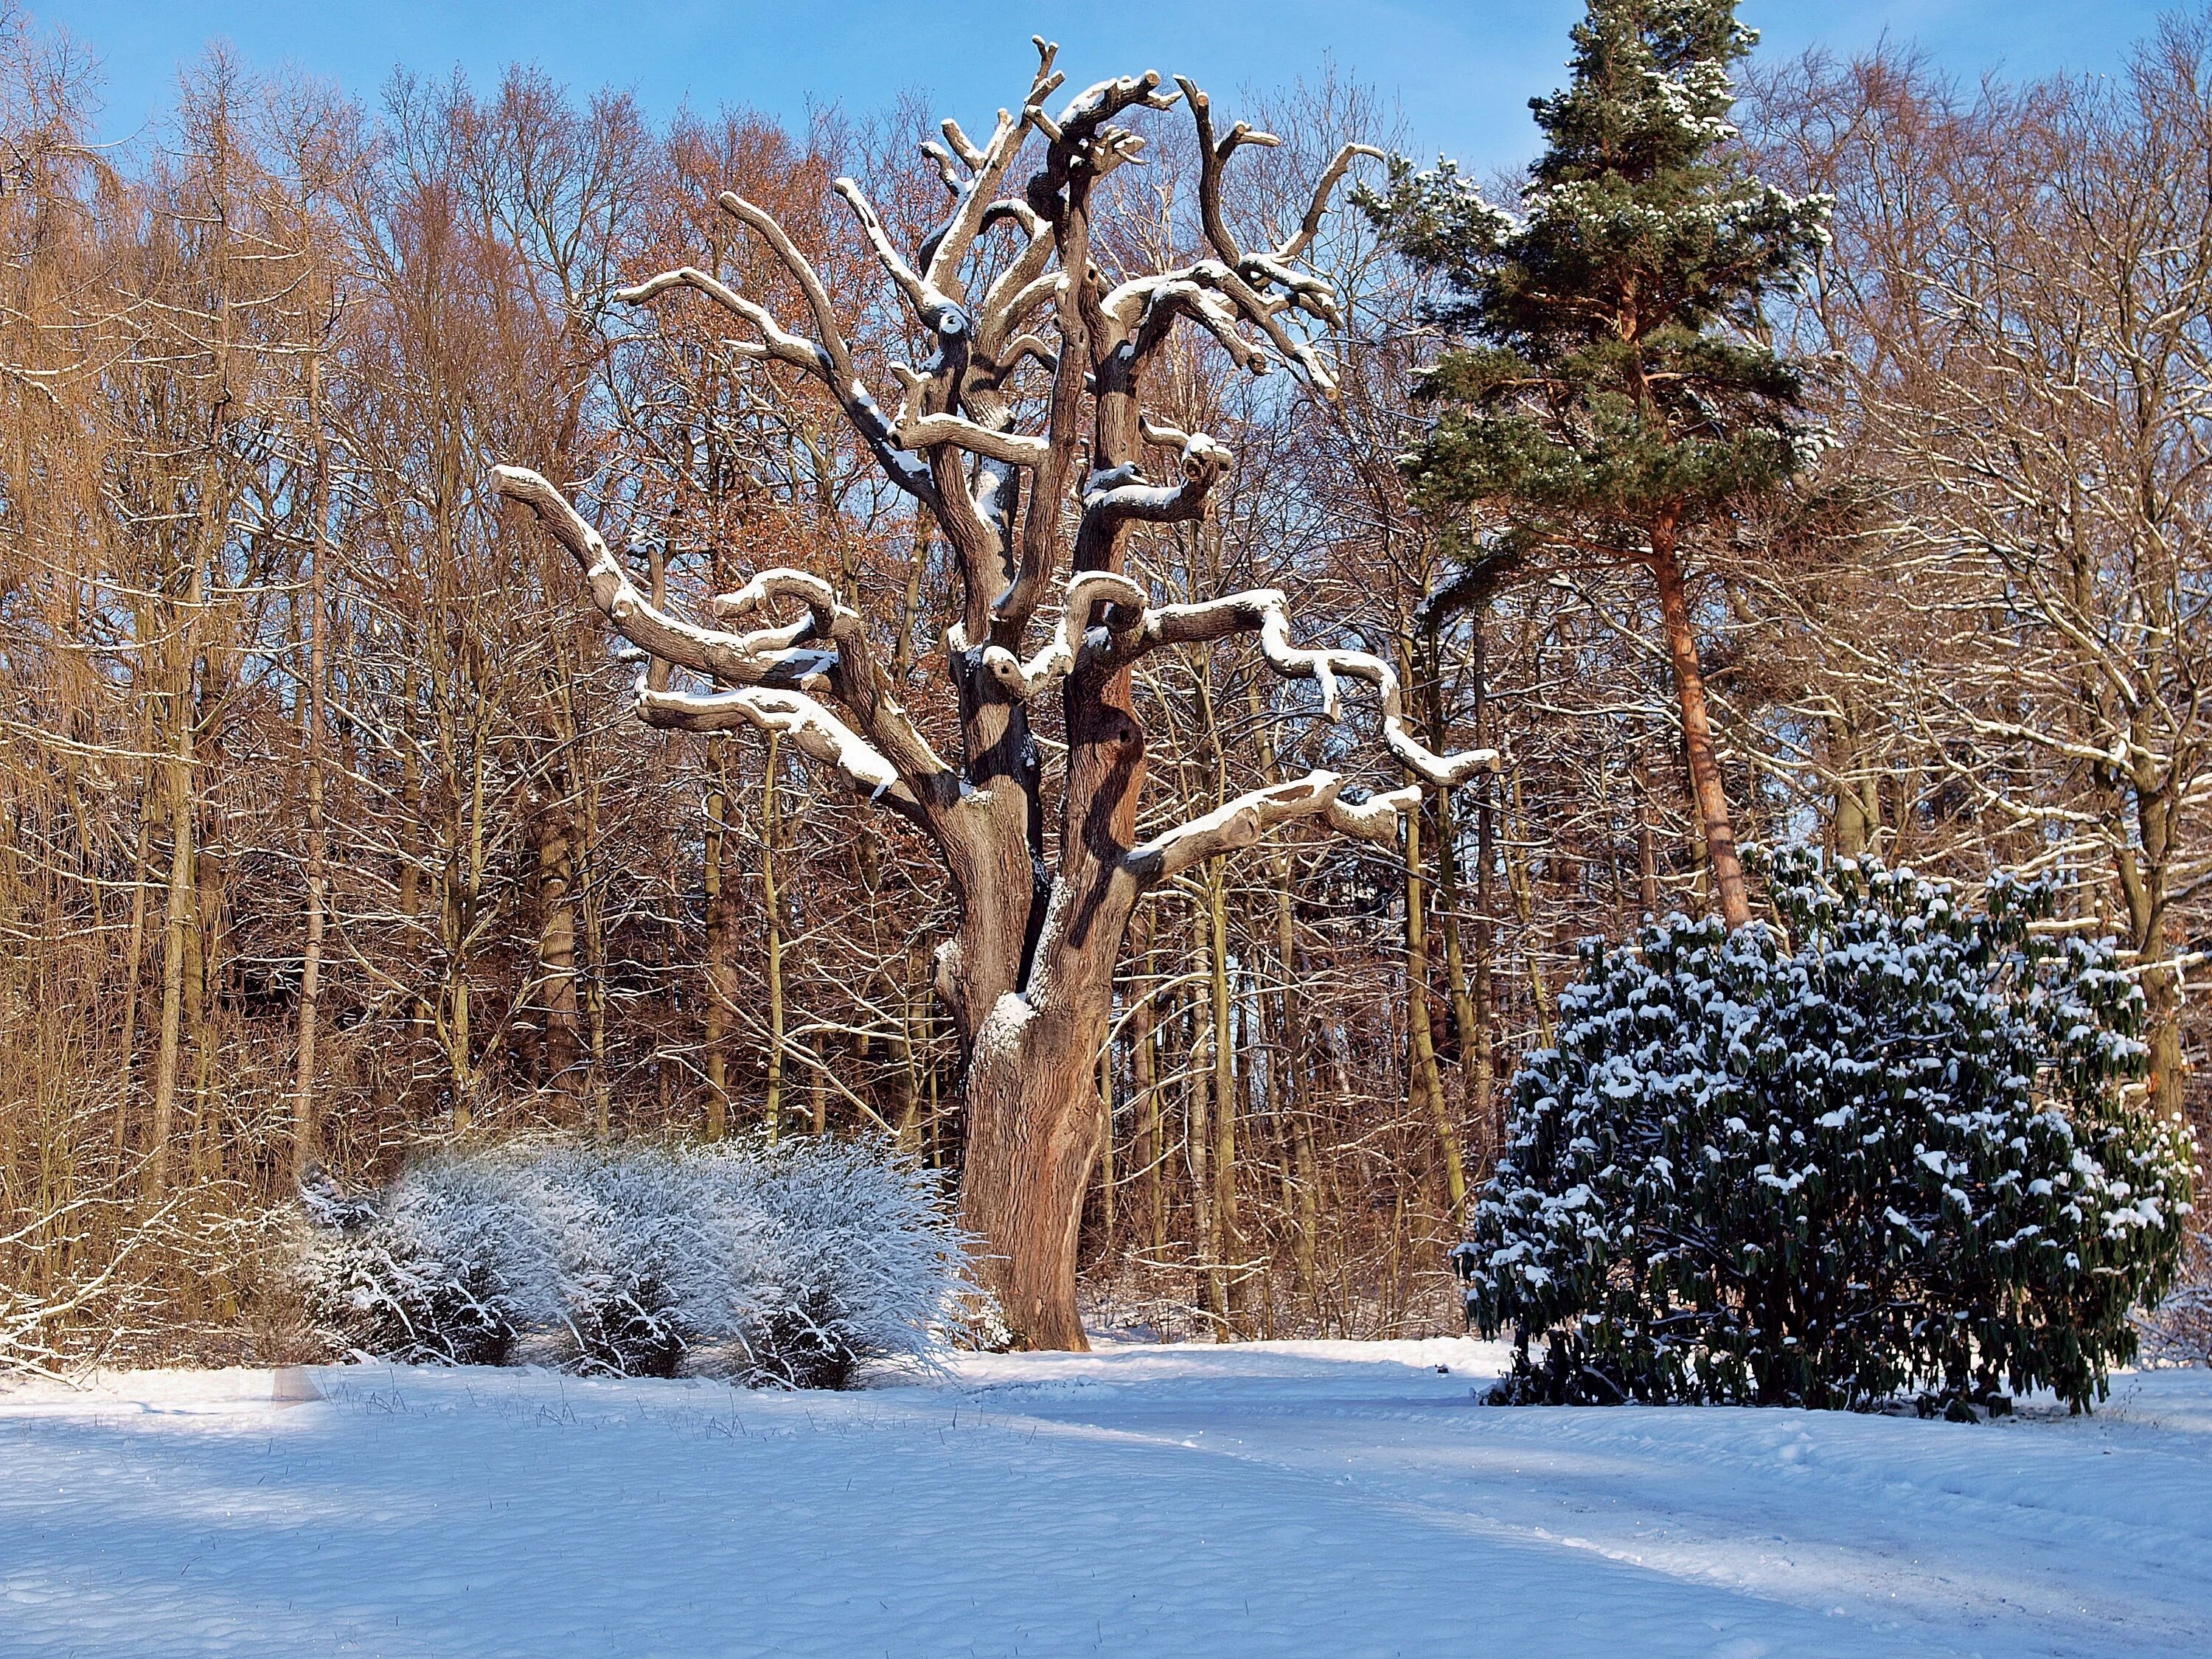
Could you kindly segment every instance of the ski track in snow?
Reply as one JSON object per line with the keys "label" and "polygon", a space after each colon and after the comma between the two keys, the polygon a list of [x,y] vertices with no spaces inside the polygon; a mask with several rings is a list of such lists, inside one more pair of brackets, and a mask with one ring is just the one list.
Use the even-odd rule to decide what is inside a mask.
{"label": "ski track in snow", "polygon": [[2094,1418],[2045,1410],[1984,1425],[1790,1411],[1489,1408],[1474,1403],[1502,1357],[1487,1344],[1446,1340],[1111,1348],[1090,1355],[963,1357],[946,1377],[839,1395],[750,1394],[708,1382],[588,1381],[532,1371],[330,1368],[313,1372],[324,1401],[279,1405],[268,1371],[121,1374],[79,1393],[40,1383],[0,1389],[0,1653],[151,1659],[340,1654],[596,1659],[722,1655],[970,1659],[1062,1655],[1625,1655],[1634,1659],[2212,1653],[2212,1373],[2124,1374]]}

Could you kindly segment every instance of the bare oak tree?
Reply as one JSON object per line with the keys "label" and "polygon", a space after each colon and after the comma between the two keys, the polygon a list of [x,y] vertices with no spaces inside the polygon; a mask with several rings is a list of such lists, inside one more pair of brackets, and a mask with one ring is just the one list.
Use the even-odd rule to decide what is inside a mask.
{"label": "bare oak tree", "polygon": [[[904,707],[858,612],[821,576],[771,568],[714,603],[724,628],[694,625],[655,605],[559,487],[531,470],[498,468],[498,489],[531,508],[582,566],[597,605],[647,656],[708,681],[702,690],[638,683],[638,712],[649,725],[706,732],[750,727],[776,735],[919,829],[941,855],[958,919],[938,952],[936,985],[967,1053],[961,1215],[1017,1342],[1038,1348],[1085,1346],[1074,1291],[1082,1199],[1106,1129],[1096,1065],[1112,1018],[1114,973],[1131,915],[1148,890],[1297,819],[1372,840],[1392,839],[1427,790],[1461,784],[1496,763],[1490,750],[1438,755],[1406,722],[1397,670],[1367,651],[1294,645],[1288,597],[1274,589],[1160,606],[1124,566],[1137,527],[1197,520],[1233,458],[1215,439],[1151,419],[1145,392],[1180,323],[1194,324],[1249,373],[1285,368],[1324,398],[1336,387],[1312,334],[1338,320],[1332,286],[1304,263],[1334,189],[1363,148],[1347,145],[1322,172],[1300,222],[1264,246],[1241,246],[1222,209],[1222,171],[1238,149],[1275,142],[1241,123],[1217,135],[1206,96],[1187,81],[1167,91],[1155,72],[1100,82],[1049,113],[1055,49],[1039,40],[1040,66],[1018,114],[1004,112],[981,145],[950,120],[926,150],[952,198],[948,216],[908,257],[855,183],[836,184],[896,292],[935,349],[917,366],[893,368],[900,392],[887,407],[865,383],[828,289],[774,216],[732,192],[720,204],[765,246],[805,298],[809,317],[798,329],[708,270],[674,269],[617,296],[641,305],[679,287],[696,290],[751,331],[740,350],[819,380],[895,485],[938,526],[957,566],[958,614],[945,630],[946,673],[957,708],[958,758],[942,757]],[[1145,841],[1136,836],[1148,745],[1132,698],[1131,672],[1153,652],[1250,635],[1279,676],[1314,682],[1322,713],[1337,720],[1346,680],[1372,689],[1384,743],[1413,782],[1355,802],[1341,774],[1325,769],[1255,789]],[[1208,255],[1176,268],[1109,275],[1099,181],[1139,158],[1145,140],[1116,118],[1182,103],[1194,118],[1202,166],[1198,203]],[[1056,690],[1066,744],[1054,835],[1035,719]],[[1018,190],[1007,186],[1035,138],[1042,156]]]}

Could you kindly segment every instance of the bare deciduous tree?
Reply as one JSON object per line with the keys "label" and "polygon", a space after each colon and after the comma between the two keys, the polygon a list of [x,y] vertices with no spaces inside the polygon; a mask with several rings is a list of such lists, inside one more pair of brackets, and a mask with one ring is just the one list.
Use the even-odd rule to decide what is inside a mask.
{"label": "bare deciduous tree", "polygon": [[[536,471],[500,468],[499,488],[532,509],[584,568],[597,605],[627,638],[652,656],[712,682],[696,692],[639,684],[638,711],[649,724],[702,732],[752,726],[781,738],[924,832],[940,854],[958,911],[955,933],[939,948],[937,986],[968,1053],[961,1213],[1017,1341],[1036,1347],[1083,1347],[1074,1279],[1082,1200],[1106,1129],[1096,1068],[1112,1014],[1114,972],[1132,912],[1163,881],[1303,818],[1365,839],[1390,839],[1427,789],[1463,783],[1495,763],[1489,750],[1439,756],[1406,722],[1397,669],[1366,650],[1295,645],[1288,599],[1274,589],[1161,606],[1124,568],[1136,527],[1199,520],[1232,457],[1215,439],[1151,419],[1146,384],[1181,323],[1195,324],[1250,373],[1285,367],[1325,398],[1335,386],[1310,327],[1338,320],[1330,284],[1300,261],[1358,146],[1340,151],[1317,181],[1302,219],[1267,246],[1240,246],[1221,209],[1221,174],[1239,148],[1274,142],[1241,123],[1217,136],[1206,95],[1181,82],[1200,150],[1200,208],[1209,255],[1181,266],[1115,276],[1105,269],[1098,182],[1139,157],[1146,140],[1118,118],[1177,103],[1155,73],[1100,82],[1048,113],[1062,79],[1041,40],[1039,69],[1018,114],[1005,112],[980,146],[951,121],[927,150],[953,199],[947,218],[908,258],[851,179],[836,185],[933,349],[919,366],[893,366],[900,395],[888,410],[862,380],[828,289],[774,216],[732,192],[720,204],[771,250],[808,301],[803,333],[709,271],[684,266],[623,292],[633,304],[689,287],[750,326],[746,353],[820,380],[892,482],[938,525],[957,561],[959,613],[945,630],[947,674],[958,710],[958,759],[943,759],[904,708],[859,615],[826,579],[790,568],[768,568],[714,605],[721,621],[757,624],[745,632],[691,624],[656,606],[564,494]],[[1414,781],[1356,803],[1328,768],[1255,789],[1145,840],[1137,836],[1147,742],[1132,700],[1131,672],[1155,651],[1249,635],[1278,675],[1314,682],[1322,714],[1339,719],[1344,681],[1372,688],[1387,747]],[[1055,689],[1066,751],[1054,827],[1036,714]],[[1062,611],[1032,652],[1048,594],[1065,571]],[[1042,159],[1017,192],[1006,186],[1034,136]],[[1147,453],[1172,456],[1168,481],[1153,480]]]}

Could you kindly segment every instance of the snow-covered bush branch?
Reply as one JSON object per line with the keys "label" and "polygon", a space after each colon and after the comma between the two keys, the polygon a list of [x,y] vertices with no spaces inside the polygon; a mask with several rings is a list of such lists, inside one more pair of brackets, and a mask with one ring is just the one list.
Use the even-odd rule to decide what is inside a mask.
{"label": "snow-covered bush branch", "polygon": [[2161,1301],[2137,1311],[2136,1322],[2140,1336],[2142,1362],[2153,1365],[2212,1364],[2212,1237],[2200,1224],[2190,1240],[2178,1282]]}
{"label": "snow-covered bush branch", "polygon": [[2051,1389],[2078,1410],[2104,1394],[2106,1369],[2136,1352],[2130,1311],[2172,1282],[2191,1205],[2188,1132],[2126,1101],[2123,1085],[2142,1073],[2143,1000],[2103,943],[2030,931],[2051,908],[2049,888],[2000,878],[1984,912],[1957,904],[1946,884],[1847,860],[1825,878],[1807,855],[1785,854],[1771,873],[1780,928],[1668,919],[1628,951],[1585,945],[1583,978],[1562,997],[1558,1046],[1530,1054],[1515,1079],[1509,1147],[1460,1253],[1471,1319],[1517,1345],[1504,1398],[1547,1401],[1686,1400],[1868,1407],[1917,1386],[1953,1414],[2002,1403],[1998,1389]]}
{"label": "snow-covered bush branch", "polygon": [[356,1352],[416,1362],[499,1364],[526,1358],[617,1375],[713,1374],[779,1387],[844,1387],[864,1361],[929,1359],[940,1330],[969,1295],[959,1238],[945,1221],[933,1176],[880,1141],[809,1139],[687,1149],[538,1146],[433,1159],[408,1170],[380,1194],[349,1198],[319,1179],[302,1191],[307,1225],[301,1273],[311,1316],[336,1344]]}

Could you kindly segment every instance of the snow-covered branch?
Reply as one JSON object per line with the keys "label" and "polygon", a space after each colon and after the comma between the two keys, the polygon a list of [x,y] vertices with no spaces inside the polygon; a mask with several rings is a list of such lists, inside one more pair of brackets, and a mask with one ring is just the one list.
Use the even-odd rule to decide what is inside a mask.
{"label": "snow-covered branch", "polygon": [[1336,772],[1316,769],[1300,779],[1252,790],[1201,816],[1133,848],[1122,858],[1123,867],[1148,886],[1211,858],[1252,846],[1275,828],[1301,819],[1321,816],[1340,832],[1371,841],[1392,839],[1403,816],[1418,808],[1425,792],[1419,784],[1372,796],[1364,802],[1346,803],[1340,797],[1347,781]]}
{"label": "snow-covered branch", "polygon": [[1401,683],[1395,668],[1382,658],[1359,650],[1299,647],[1291,642],[1289,604],[1280,589],[1256,589],[1198,604],[1163,606],[1147,611],[1140,630],[1132,630],[1128,645],[1116,647],[1116,656],[1128,661],[1161,646],[1211,642],[1240,633],[1258,633],[1265,661],[1283,678],[1313,678],[1321,691],[1323,711],[1332,720],[1341,719],[1341,682],[1349,678],[1374,686],[1382,704],[1383,739],[1400,763],[1427,785],[1454,788],[1500,766],[1498,752],[1486,748],[1440,756],[1418,739],[1405,720]]}
{"label": "snow-covered branch", "polygon": [[[1123,609],[1118,629],[1123,635],[1140,624],[1147,598],[1142,587],[1127,577],[1107,571],[1085,571],[1071,576],[1062,614],[1048,642],[1026,664],[1004,647],[987,646],[982,653],[983,667],[1018,700],[1030,701],[1042,686],[1066,678],[1078,665],[1078,645],[1091,628],[1092,617],[1099,603],[1117,605]],[[955,649],[965,649],[965,639],[955,639]],[[1106,630],[1110,638],[1116,624],[1109,623]]]}
{"label": "snow-covered branch", "polygon": [[[1130,278],[1106,294],[1101,308],[1128,333],[1139,356],[1147,356],[1164,340],[1176,317],[1188,314],[1206,326],[1247,367],[1264,349],[1237,334],[1236,324],[1247,323],[1263,335],[1274,359],[1287,364],[1315,391],[1329,397],[1337,390],[1334,374],[1310,343],[1284,326],[1280,314],[1294,306],[1326,319],[1334,317],[1334,289],[1320,276],[1297,273],[1275,261],[1256,277],[1210,258],[1170,271]],[[1263,292],[1264,283],[1289,282],[1291,290],[1279,295]]]}
{"label": "snow-covered branch", "polygon": [[[1295,301],[1326,320],[1336,321],[1333,289],[1317,276],[1293,271],[1287,263],[1302,256],[1317,234],[1333,193],[1356,158],[1386,160],[1383,151],[1363,143],[1344,144],[1316,181],[1306,213],[1297,228],[1267,253],[1244,251],[1229,228],[1221,200],[1224,166],[1237,149],[1245,145],[1273,148],[1282,140],[1238,120],[1219,141],[1215,140],[1209,99],[1187,78],[1177,77],[1197,129],[1201,170],[1199,191],[1200,217],[1208,240],[1220,258],[1255,286],[1276,283],[1297,297]],[[1309,300],[1320,301],[1318,309]]]}
{"label": "snow-covered branch", "polygon": [[1205,433],[1188,434],[1171,427],[1155,424],[1147,419],[1141,428],[1147,443],[1180,450],[1182,481],[1174,485],[1152,485],[1134,464],[1092,473],[1081,496],[1085,519],[1103,524],[1119,520],[1157,523],[1185,521],[1202,516],[1207,495],[1233,463],[1229,449]]}
{"label": "snow-covered branch", "polygon": [[874,799],[911,809],[920,805],[912,789],[900,779],[891,763],[822,703],[801,692],[757,686],[702,693],[652,690],[641,677],[636,694],[639,715],[651,726],[704,733],[723,732],[746,726],[787,737],[802,753],[841,772],[855,788]]}
{"label": "snow-covered branch", "polygon": [[526,467],[494,466],[492,473],[500,494],[530,507],[550,532],[568,549],[581,568],[595,605],[625,637],[647,653],[676,665],[738,685],[767,685],[811,690],[826,687],[836,665],[835,652],[797,644],[801,635],[787,629],[744,635],[697,626],[659,611],[637,586],[597,532],[549,480]]}
{"label": "snow-covered branch", "polygon": [[927,412],[923,407],[933,381],[908,365],[893,364],[890,372],[902,384],[902,396],[892,429],[899,443],[910,449],[921,450],[940,443],[950,443],[978,455],[1013,465],[1033,467],[1041,465],[1049,455],[1049,442],[1042,436],[1018,434],[950,412]]}
{"label": "snow-covered branch", "polygon": [[[648,724],[706,732],[747,723],[769,731],[791,729],[804,751],[837,767],[860,786],[878,793],[898,780],[908,802],[918,802],[920,792],[957,793],[957,778],[888,691],[858,613],[840,602],[831,584],[811,573],[781,567],[762,572],[744,587],[717,599],[714,609],[726,618],[762,616],[779,602],[795,600],[808,608],[805,617],[742,634],[698,627],[659,611],[637,587],[597,532],[550,481],[529,469],[501,466],[493,471],[501,494],[528,505],[583,568],[594,602],[623,636],[653,657],[739,689],[706,694],[641,690],[638,708]],[[854,732],[813,700],[824,692],[846,703],[863,729]],[[742,700],[740,692],[755,689],[794,694]],[[774,720],[797,720],[789,729]]]}

